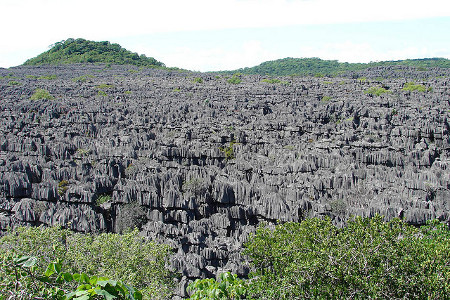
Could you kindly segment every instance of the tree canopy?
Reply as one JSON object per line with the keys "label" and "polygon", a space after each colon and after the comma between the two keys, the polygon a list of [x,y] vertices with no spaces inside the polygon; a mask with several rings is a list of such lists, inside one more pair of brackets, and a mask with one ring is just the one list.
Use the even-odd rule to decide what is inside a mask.
{"label": "tree canopy", "polygon": [[69,38],[69,39],[58,42],[52,45],[51,49],[37,56],[26,61],[24,65],[64,64],[75,63],[99,63],[118,64],[120,65],[127,64],[145,67],[165,67],[164,64],[151,57],[148,57],[143,54],[139,55],[138,54],[125,49],[118,44],[112,44],[107,41],[96,42],[83,39],[77,39]]}
{"label": "tree canopy", "polygon": [[276,60],[264,62],[257,66],[226,72],[232,74],[237,72],[244,74],[254,74],[278,76],[299,75],[336,75],[345,72],[362,70],[373,67],[384,66],[393,66],[397,65],[414,67],[422,69],[437,67],[446,68],[450,68],[450,60],[443,58],[435,58],[413,59],[393,61],[388,61],[364,63],[349,63],[345,62],[341,63],[336,60],[323,60],[319,58],[285,58]]}

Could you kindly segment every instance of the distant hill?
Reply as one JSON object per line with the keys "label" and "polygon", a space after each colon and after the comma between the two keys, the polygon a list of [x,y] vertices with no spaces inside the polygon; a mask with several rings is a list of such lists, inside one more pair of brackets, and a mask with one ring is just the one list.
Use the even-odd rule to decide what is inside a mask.
{"label": "distant hill", "polygon": [[96,42],[83,39],[76,39],[71,38],[54,44],[51,49],[37,56],[26,61],[24,65],[66,64],[73,63],[94,63],[125,64],[147,67],[165,67],[164,64],[151,57],[147,57],[144,55],[139,55],[123,48],[118,44],[112,44],[107,41]]}
{"label": "distant hill", "polygon": [[363,70],[371,67],[401,65],[415,67],[424,70],[428,68],[440,67],[443,68],[450,68],[450,60],[443,58],[435,58],[413,59],[394,61],[389,61],[365,63],[342,63],[335,60],[323,60],[319,58],[286,58],[277,60],[264,62],[257,66],[248,68],[243,68],[232,71],[225,71],[225,73],[255,74],[276,76],[299,75],[336,75],[343,72]]}

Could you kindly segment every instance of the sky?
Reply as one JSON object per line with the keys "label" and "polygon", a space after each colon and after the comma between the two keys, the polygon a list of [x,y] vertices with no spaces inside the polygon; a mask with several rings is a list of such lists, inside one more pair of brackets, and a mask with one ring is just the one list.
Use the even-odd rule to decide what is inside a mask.
{"label": "sky", "polygon": [[316,57],[344,62],[363,62],[434,57],[450,58],[450,0],[379,0],[375,1],[353,0],[173,0],[146,1],[136,0],[121,1],[111,0],[0,0],[0,67],[6,68],[19,65],[28,59],[48,50],[54,43],[70,38],[82,38],[90,40],[117,43],[128,50],[153,57],[169,67],[177,67],[199,71],[233,70],[239,68],[255,66],[265,61],[291,57]]}

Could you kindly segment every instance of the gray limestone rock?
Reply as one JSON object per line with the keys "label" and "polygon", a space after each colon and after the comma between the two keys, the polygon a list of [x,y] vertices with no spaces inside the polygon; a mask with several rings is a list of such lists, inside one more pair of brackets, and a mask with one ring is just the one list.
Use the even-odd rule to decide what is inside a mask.
{"label": "gray limestone rock", "polygon": [[[422,225],[430,219],[448,220],[450,207],[450,124],[449,71],[445,69],[419,70],[407,67],[383,67],[326,78],[304,77],[286,77],[284,85],[263,82],[261,76],[242,76],[242,84],[229,84],[223,75],[183,73],[152,69],[143,69],[131,74],[127,66],[67,65],[0,69],[0,136],[0,232],[19,225],[60,225],[81,232],[121,231],[138,226],[143,235],[173,247],[172,268],[182,274],[177,290],[180,297],[187,297],[186,287],[193,279],[216,276],[221,271],[229,270],[244,276],[250,271],[240,250],[259,223],[299,222],[308,217],[330,217],[336,225],[343,226],[351,215],[365,216],[384,215],[387,221],[398,216],[415,225]],[[29,99],[37,87],[48,90],[54,98],[35,100]],[[402,90],[406,81],[424,85],[427,92]],[[384,86],[390,92],[379,96],[367,93],[369,87]],[[31,79],[29,75],[38,76],[56,74],[56,81]],[[20,85],[8,85],[8,73],[13,73]],[[93,75],[87,82],[77,82],[72,79],[84,75]],[[203,83],[193,83],[194,77],[203,77]],[[106,83],[112,87],[103,89],[99,86]]]}

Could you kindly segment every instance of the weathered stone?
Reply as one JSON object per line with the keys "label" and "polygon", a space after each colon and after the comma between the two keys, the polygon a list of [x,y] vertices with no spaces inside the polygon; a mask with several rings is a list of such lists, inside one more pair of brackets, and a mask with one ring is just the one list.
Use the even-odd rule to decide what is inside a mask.
{"label": "weathered stone", "polygon": [[[431,218],[449,220],[450,202],[449,74],[447,69],[419,70],[407,67],[375,68],[331,78],[297,77],[282,78],[289,84],[280,85],[263,82],[261,76],[243,76],[242,84],[229,84],[222,75],[184,73],[149,69],[130,74],[128,66],[68,65],[64,66],[20,67],[0,71],[0,230],[21,225],[60,225],[82,232],[121,231],[137,225],[143,235],[174,247],[173,268],[183,274],[178,287],[179,295],[185,297],[187,284],[196,278],[211,277],[226,269],[245,276],[249,271],[240,250],[262,220],[272,225],[279,221],[301,221],[306,217],[329,216],[337,226],[343,226],[350,215],[371,216],[382,214],[389,220],[398,216],[415,225],[421,225]],[[402,90],[405,81],[414,81],[432,89],[426,92],[408,92]],[[47,89],[56,99],[29,100],[36,87]],[[364,93],[369,87],[381,85],[388,86],[390,93],[377,96]],[[26,75],[40,75],[57,74],[57,82],[32,80]],[[89,74],[93,76],[88,83],[73,82],[73,78]],[[8,86],[7,75],[12,72],[21,85]],[[104,82],[113,86],[100,96],[98,86]],[[194,84],[192,78],[203,77],[203,84]],[[97,203],[101,196],[107,203]],[[381,81],[377,77],[389,78]]]}

